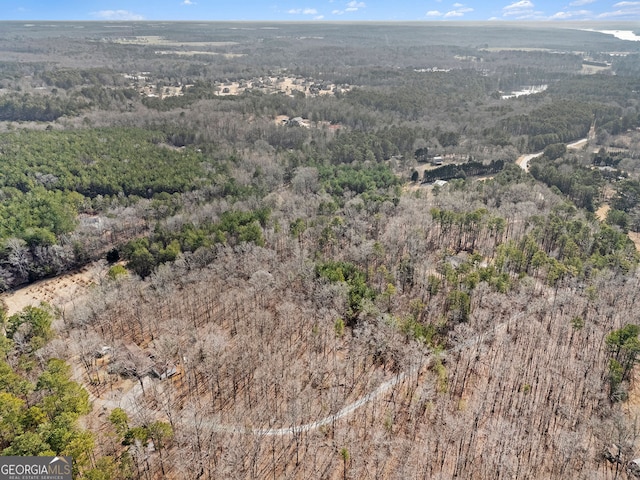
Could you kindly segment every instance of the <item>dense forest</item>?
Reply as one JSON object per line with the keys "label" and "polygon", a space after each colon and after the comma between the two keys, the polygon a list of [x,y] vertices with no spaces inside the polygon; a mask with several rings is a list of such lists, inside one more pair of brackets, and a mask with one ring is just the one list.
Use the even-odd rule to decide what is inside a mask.
{"label": "dense forest", "polygon": [[0,42],[0,446],[1,455],[70,455],[78,479],[243,478],[375,478],[610,479],[639,477],[637,360],[640,353],[640,320],[634,307],[639,284],[640,180],[640,44],[589,31],[545,25],[333,24],[122,23],[118,29],[107,23],[32,25],[4,22]]}

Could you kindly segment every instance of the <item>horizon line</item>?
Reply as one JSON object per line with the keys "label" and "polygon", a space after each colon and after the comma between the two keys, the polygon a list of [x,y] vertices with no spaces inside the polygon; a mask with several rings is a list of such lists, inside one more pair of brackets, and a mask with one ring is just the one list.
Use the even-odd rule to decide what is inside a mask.
{"label": "horizon line", "polygon": [[372,19],[368,20],[346,20],[334,19],[330,20],[322,19],[273,20],[263,19],[259,20],[235,19],[183,19],[179,20],[169,19],[142,19],[138,20],[132,19],[85,19],[81,20],[75,19],[0,19],[0,23],[22,23],[26,22],[47,23],[154,23],[162,22],[167,23],[291,23],[307,23],[312,24],[335,23],[349,24],[358,23],[433,23],[437,24],[446,23],[464,24],[473,23],[531,24],[544,23],[552,24],[589,23],[610,23],[614,24],[627,23],[638,24],[638,30],[640,26],[637,20],[613,20],[591,19],[575,19],[571,20],[551,19],[508,20],[500,18],[492,18],[490,19],[456,20],[441,19],[391,20]]}

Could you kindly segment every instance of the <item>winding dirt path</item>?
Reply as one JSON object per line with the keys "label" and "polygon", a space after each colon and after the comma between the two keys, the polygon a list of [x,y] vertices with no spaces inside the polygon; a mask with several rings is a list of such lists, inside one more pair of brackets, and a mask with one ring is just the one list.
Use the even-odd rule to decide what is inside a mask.
{"label": "winding dirt path", "polygon": [[[333,423],[347,416],[366,404],[380,396],[413,375],[419,374],[422,369],[430,367],[438,357],[434,354],[430,354],[420,365],[415,365],[393,377],[380,385],[374,390],[352,403],[347,405],[337,412],[313,422],[281,428],[250,428],[240,425],[223,425],[211,420],[200,421],[200,425],[206,425],[216,432],[263,436],[281,436],[298,434],[314,430]],[[502,323],[495,325],[491,331],[477,334],[444,354],[449,354],[461,351],[475,344],[481,343],[490,338],[497,335],[499,331],[505,330],[510,323],[516,321],[527,313],[520,312]]]}
{"label": "winding dirt path", "polygon": [[[270,428],[266,429],[258,428],[248,428],[243,426],[233,425],[224,425],[216,424],[211,421],[203,422],[208,424],[213,430],[218,432],[248,434],[262,436],[280,436],[298,434],[314,430],[333,423],[350,414],[372,400],[386,392],[412,374],[418,371],[418,367],[414,367],[404,372],[401,372],[391,379],[383,383],[373,391],[354,402],[346,406],[334,414],[325,417],[314,422],[293,426],[286,428]],[[432,363],[433,357],[428,360],[428,363]]]}
{"label": "winding dirt path", "polygon": [[[544,151],[535,153],[522,155],[516,160],[516,164],[522,168],[525,172],[529,172],[529,163],[532,159],[537,158],[543,155]],[[586,145],[591,138],[591,132],[590,136],[571,143],[567,144],[567,149],[576,150],[581,148]]]}
{"label": "winding dirt path", "polygon": [[538,153],[522,155],[516,160],[516,164],[522,168],[525,172],[529,172],[529,163],[532,159],[537,158],[543,155],[544,152],[538,152]]}

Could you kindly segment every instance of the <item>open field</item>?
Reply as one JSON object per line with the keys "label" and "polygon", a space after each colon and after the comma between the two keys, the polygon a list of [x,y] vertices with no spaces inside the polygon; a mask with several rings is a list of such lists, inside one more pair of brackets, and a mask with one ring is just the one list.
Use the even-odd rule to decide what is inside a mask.
{"label": "open field", "polygon": [[601,73],[611,71],[611,67],[599,66],[583,64],[582,67],[581,73],[584,74],[588,75],[592,75]]}
{"label": "open field", "polygon": [[160,55],[169,55],[190,56],[201,55],[222,56],[229,59],[236,58],[244,56],[244,54],[224,53],[214,52],[208,51],[186,50],[158,50],[153,53]]}
{"label": "open field", "polygon": [[27,306],[37,306],[42,302],[48,303],[55,308],[64,311],[73,307],[76,302],[81,302],[88,294],[92,286],[102,281],[106,274],[105,264],[101,261],[87,266],[76,272],[70,272],[57,277],[38,281],[12,292],[7,292],[0,294],[0,301],[6,306],[8,315],[12,315],[20,311]]}
{"label": "open field", "polygon": [[127,45],[141,45],[175,47],[187,47],[191,48],[206,47],[225,47],[238,45],[238,42],[228,41],[216,41],[208,42],[188,41],[180,42],[168,39],[160,36],[149,35],[147,36],[142,36],[118,38],[107,40],[110,42]]}

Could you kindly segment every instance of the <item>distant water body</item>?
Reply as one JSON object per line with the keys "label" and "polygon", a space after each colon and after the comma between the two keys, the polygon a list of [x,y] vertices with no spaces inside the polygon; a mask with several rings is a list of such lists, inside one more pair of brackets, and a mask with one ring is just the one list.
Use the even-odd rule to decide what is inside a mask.
{"label": "distant water body", "polygon": [[546,85],[540,85],[536,86],[530,86],[524,87],[518,91],[514,91],[508,94],[501,95],[501,99],[505,100],[506,99],[517,98],[521,96],[531,95],[545,91],[549,87]]}
{"label": "distant water body", "polygon": [[640,41],[640,36],[636,35],[633,31],[625,30],[600,30],[586,29],[586,31],[589,31],[601,33],[614,36],[615,37],[622,40],[633,41]]}

